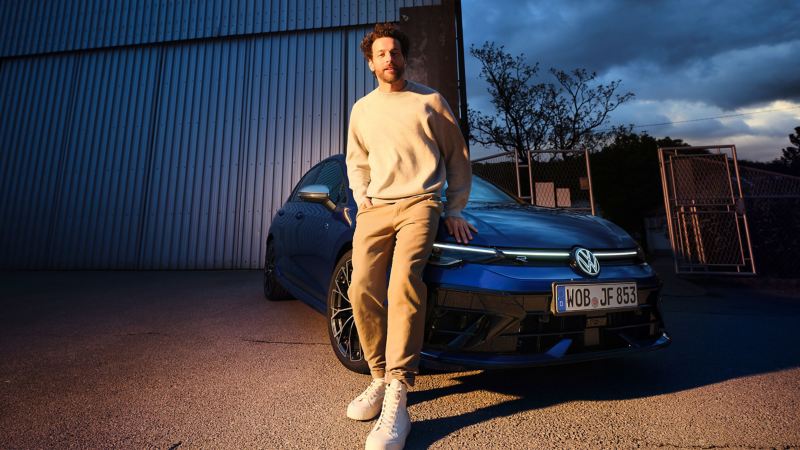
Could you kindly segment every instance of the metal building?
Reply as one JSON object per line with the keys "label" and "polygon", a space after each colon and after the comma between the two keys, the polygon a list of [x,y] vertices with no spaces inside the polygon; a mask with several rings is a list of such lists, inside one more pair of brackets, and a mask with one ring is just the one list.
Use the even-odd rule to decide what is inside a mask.
{"label": "metal building", "polygon": [[[0,7],[0,268],[113,269],[197,269],[254,268],[263,267],[264,238],[273,215],[304,171],[325,157],[344,152],[348,115],[353,102],[376,86],[357,47],[373,22],[407,22],[428,27],[432,16],[452,31],[457,2],[426,0],[82,0],[6,0]],[[442,83],[455,83],[453,62],[440,74],[420,80],[442,89]],[[454,110],[460,110],[458,94],[448,85],[443,87]],[[457,58],[448,40],[443,61]]]}

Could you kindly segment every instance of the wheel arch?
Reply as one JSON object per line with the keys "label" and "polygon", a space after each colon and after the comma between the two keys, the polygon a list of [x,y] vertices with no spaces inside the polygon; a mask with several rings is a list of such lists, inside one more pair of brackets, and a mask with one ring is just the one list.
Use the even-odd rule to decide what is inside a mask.
{"label": "wheel arch", "polygon": [[267,234],[267,235],[263,249],[263,255],[261,259],[261,269],[264,269],[266,265],[267,249],[272,241],[274,240],[274,236],[271,232]]}
{"label": "wheel arch", "polygon": [[344,242],[338,251],[334,260],[334,264],[336,264],[343,255],[348,251],[352,249],[352,241],[346,241],[348,242]]}

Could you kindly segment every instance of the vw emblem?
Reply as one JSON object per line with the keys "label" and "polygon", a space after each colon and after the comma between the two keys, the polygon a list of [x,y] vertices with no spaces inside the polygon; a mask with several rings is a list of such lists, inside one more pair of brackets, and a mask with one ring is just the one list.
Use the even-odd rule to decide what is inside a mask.
{"label": "vw emblem", "polygon": [[600,268],[599,262],[593,253],[587,249],[579,247],[577,247],[571,252],[570,259],[570,266],[579,273],[586,276],[593,277],[597,276],[599,274]]}

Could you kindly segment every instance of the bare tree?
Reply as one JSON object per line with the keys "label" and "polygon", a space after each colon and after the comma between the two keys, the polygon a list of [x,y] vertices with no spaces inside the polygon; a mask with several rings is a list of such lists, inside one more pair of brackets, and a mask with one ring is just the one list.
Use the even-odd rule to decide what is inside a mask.
{"label": "bare tree", "polygon": [[546,114],[551,125],[548,142],[554,149],[573,149],[581,147],[592,149],[610,133],[616,130],[598,131],[599,127],[605,124],[609,117],[609,113],[633,97],[634,93],[616,94],[621,80],[612,81],[608,84],[596,83],[596,73],[577,68],[570,73],[552,68],[550,71],[559,84],[548,86],[548,98]]}
{"label": "bare tree", "polygon": [[554,69],[549,70],[556,83],[537,82],[538,64],[530,66],[521,55],[514,57],[492,42],[486,42],[479,48],[472,46],[469,53],[481,62],[481,77],[487,81],[495,114],[487,114],[471,109],[469,115],[471,132],[470,139],[480,144],[498,147],[506,151],[514,150],[521,160],[525,160],[526,151],[538,152],[545,149],[567,150],[586,147],[592,149],[615,130],[602,132],[598,129],[607,122],[610,112],[633,97],[633,93],[617,94],[620,80],[604,84],[596,82],[596,74],[579,68],[570,72]]}
{"label": "bare tree", "polygon": [[547,98],[547,86],[541,83],[537,84],[532,81],[538,71],[538,65],[531,66],[526,63],[522,55],[515,58],[505,52],[503,47],[487,41],[481,48],[471,47],[469,52],[481,62],[480,76],[486,80],[496,114],[487,115],[473,109],[469,109],[469,117],[471,133],[470,138],[473,142],[499,147],[505,151],[515,151],[520,159],[524,160],[525,152],[530,149],[539,150],[545,142],[547,134],[547,119],[542,114]]}

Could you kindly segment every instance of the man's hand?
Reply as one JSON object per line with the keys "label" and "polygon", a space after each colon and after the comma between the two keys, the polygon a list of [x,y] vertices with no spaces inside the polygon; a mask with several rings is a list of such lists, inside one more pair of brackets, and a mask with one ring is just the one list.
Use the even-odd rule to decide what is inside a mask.
{"label": "man's hand", "polygon": [[364,209],[371,207],[372,205],[371,199],[368,197],[366,197],[365,200],[358,208],[363,210]]}
{"label": "man's hand", "polygon": [[469,230],[471,230],[477,234],[478,230],[475,227],[462,217],[445,217],[444,220],[445,225],[450,235],[453,235],[458,243],[468,243],[473,237]]}

